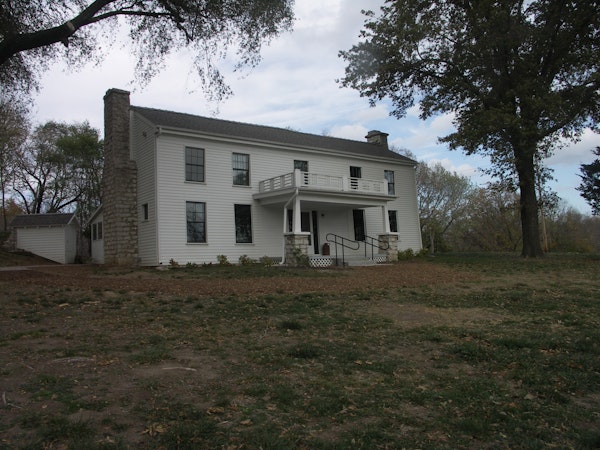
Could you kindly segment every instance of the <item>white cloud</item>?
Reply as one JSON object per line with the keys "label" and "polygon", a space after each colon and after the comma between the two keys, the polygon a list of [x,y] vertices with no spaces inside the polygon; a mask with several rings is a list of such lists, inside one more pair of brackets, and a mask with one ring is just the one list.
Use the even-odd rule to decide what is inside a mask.
{"label": "white cloud", "polygon": [[470,177],[479,177],[480,173],[477,168],[469,164],[463,163],[455,166],[455,162],[448,158],[438,159],[432,158],[425,161],[432,166],[437,164],[441,164],[444,169],[457,174],[461,176]]}
{"label": "white cloud", "polygon": [[373,107],[368,106],[365,101],[365,106],[352,114],[352,119],[358,121],[367,122],[371,122],[377,120],[390,118],[388,107],[384,103],[380,103]]}
{"label": "white cloud", "polygon": [[406,113],[406,117],[419,118],[420,112],[420,108],[419,104],[416,104],[411,107],[407,109]]}
{"label": "white cloud", "polygon": [[591,151],[600,145],[600,134],[596,133],[588,129],[583,132],[583,134],[578,142],[568,144],[563,148],[558,149],[552,157],[548,158],[547,162],[549,166],[555,167],[564,165],[569,166],[575,164],[579,164],[591,162],[595,157]]}
{"label": "white cloud", "polygon": [[454,131],[453,121],[455,117],[455,113],[449,113],[434,117],[430,123],[430,128],[434,133],[440,137],[444,136]]}
{"label": "white cloud", "polygon": [[363,141],[369,130],[363,126],[359,124],[336,126],[331,129],[329,134],[332,136],[337,137],[348,139],[355,140]]}
{"label": "white cloud", "polygon": [[[421,122],[417,105],[408,109],[405,117],[399,120],[388,115],[392,105],[385,100],[372,109],[356,91],[341,87],[335,80],[344,76],[345,62],[337,56],[340,50],[347,50],[356,43],[365,18],[360,12],[363,8],[378,9],[384,0],[370,0],[366,6],[364,0],[304,0],[296,2],[297,21],[293,32],[282,35],[262,50],[263,62],[252,71],[233,72],[231,60],[222,61],[223,72],[234,91],[234,96],[219,105],[209,103],[202,94],[197,81],[191,73],[193,57],[186,50],[173,55],[167,60],[165,69],[148,86],[141,88],[131,82],[134,78],[134,61],[125,47],[112,46],[104,63],[98,66],[88,66],[75,73],[64,73],[59,64],[42,78],[42,90],[37,98],[36,121],[58,120],[71,122],[87,120],[102,131],[102,98],[107,90],[113,87],[132,90],[132,104],[211,116],[218,106],[220,118],[291,128],[302,131],[363,140],[368,130],[377,129],[389,134],[390,144],[411,150],[420,160],[441,162],[447,169],[480,180],[484,179],[476,168],[487,166],[487,160],[479,155],[467,157],[459,151],[449,151],[447,147],[438,143],[438,137],[453,132],[452,114],[440,115]],[[600,144],[600,137],[590,132],[582,135],[582,141],[556,153],[548,162],[556,171],[558,193],[567,200],[577,202],[578,165],[593,160],[590,150]]]}

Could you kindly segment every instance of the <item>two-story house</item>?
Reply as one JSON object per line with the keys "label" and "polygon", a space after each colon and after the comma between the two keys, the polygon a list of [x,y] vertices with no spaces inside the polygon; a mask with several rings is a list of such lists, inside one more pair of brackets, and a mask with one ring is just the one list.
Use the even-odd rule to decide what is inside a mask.
{"label": "two-story house", "polygon": [[307,255],[316,265],[330,265],[344,240],[344,255],[375,255],[380,259],[395,260],[399,249],[421,250],[415,179],[415,161],[387,149],[387,134],[376,131],[370,132],[364,142],[314,135],[290,130],[215,119],[129,105],[129,92],[112,89],[105,95],[105,157],[103,206],[92,218],[92,256],[98,262],[117,264],[166,265],[173,260],[180,264],[217,262],[219,254],[236,263],[242,254],[256,260],[264,256],[287,262],[299,254]]}

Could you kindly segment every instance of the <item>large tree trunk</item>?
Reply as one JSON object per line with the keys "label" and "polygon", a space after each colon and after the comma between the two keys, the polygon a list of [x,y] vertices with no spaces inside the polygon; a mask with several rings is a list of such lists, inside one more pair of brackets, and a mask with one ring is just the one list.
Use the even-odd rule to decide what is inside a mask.
{"label": "large tree trunk", "polygon": [[520,211],[523,242],[522,257],[540,257],[544,255],[543,251],[541,247],[536,193],[535,176],[535,169],[533,157],[535,150],[536,143],[530,143],[524,148],[515,148],[515,163],[519,180],[520,194]]}

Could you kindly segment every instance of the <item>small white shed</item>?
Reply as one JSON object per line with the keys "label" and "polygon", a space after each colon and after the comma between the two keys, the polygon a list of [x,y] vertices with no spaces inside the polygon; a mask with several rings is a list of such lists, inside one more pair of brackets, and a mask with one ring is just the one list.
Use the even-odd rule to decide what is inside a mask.
{"label": "small white shed", "polygon": [[47,259],[64,264],[74,263],[77,252],[77,241],[79,225],[74,213],[55,213],[51,214],[16,215],[10,225],[16,235],[16,248],[27,251]]}

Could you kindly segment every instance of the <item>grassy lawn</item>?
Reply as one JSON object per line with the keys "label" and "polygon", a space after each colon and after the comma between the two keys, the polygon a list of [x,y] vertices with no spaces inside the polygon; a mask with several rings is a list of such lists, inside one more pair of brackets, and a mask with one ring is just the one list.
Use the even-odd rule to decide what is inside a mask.
{"label": "grassy lawn", "polygon": [[[600,256],[553,255],[539,261],[523,260],[511,255],[447,255],[424,260],[433,280],[437,271],[471,275],[452,281],[394,288],[361,289],[334,293],[309,292],[292,294],[280,291],[235,295],[196,296],[193,290],[180,295],[117,289],[32,286],[24,280],[0,282],[0,298],[3,312],[0,322],[0,448],[173,449],[294,449],[399,448],[417,449],[544,448],[600,449]],[[251,284],[258,279],[284,276],[294,279],[353,276],[352,269],[336,272],[243,267],[197,267],[160,273],[166,284],[173,279],[213,280],[242,278]],[[409,262],[402,262],[393,267],[400,272]],[[100,271],[95,278],[112,276]]]}

